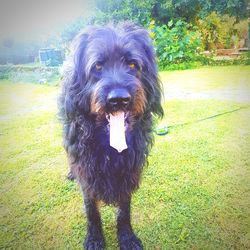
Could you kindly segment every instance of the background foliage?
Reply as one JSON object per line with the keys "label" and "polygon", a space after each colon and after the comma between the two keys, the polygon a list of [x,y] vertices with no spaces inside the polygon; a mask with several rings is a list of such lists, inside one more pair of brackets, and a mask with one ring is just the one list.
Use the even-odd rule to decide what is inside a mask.
{"label": "background foliage", "polygon": [[154,40],[155,44],[157,57],[159,62],[159,66],[162,68],[169,66],[172,64],[178,64],[186,62],[196,61],[199,60],[199,53],[201,50],[201,39],[200,34],[197,30],[193,29],[191,25],[182,20],[178,20],[175,24],[170,20],[167,25],[155,26],[151,23],[152,32],[152,36]]}
{"label": "background foliage", "polygon": [[136,22],[151,30],[151,34],[155,44],[160,68],[166,69],[174,65],[187,65],[183,67],[189,67],[189,63],[196,62],[207,63],[208,59],[201,55],[202,51],[207,50],[214,51],[212,50],[227,48],[235,48],[246,45],[244,40],[247,36],[247,30],[248,26],[246,18],[247,16],[247,1],[241,0],[216,1],[192,0],[188,0],[184,1],[180,0],[147,0],[143,1],[135,0],[120,0],[114,1],[110,0],[106,1],[96,0],[96,5],[98,12],[90,21],[91,24],[104,24],[110,22],[117,22],[125,20],[131,20]]}
{"label": "background foliage", "polygon": [[143,1],[137,0],[110,0],[104,1],[100,0],[96,0],[96,7],[99,11],[92,20],[93,22],[104,23],[108,20],[110,21],[133,20],[138,22],[146,26],[151,19],[155,20],[158,25],[166,24],[171,20],[177,20],[181,19],[187,22],[193,23],[198,18],[204,18],[214,11],[222,15],[227,14],[236,17],[238,22],[241,19],[247,18],[247,0],[220,0],[216,1],[210,0],[206,1],[202,0],[147,0]]}
{"label": "background foliage", "polygon": [[4,40],[0,46],[0,64],[7,63],[12,63],[16,64],[34,62],[38,55],[39,48],[52,47],[62,49],[67,53],[69,43],[78,32],[87,25],[91,24],[103,24],[128,20],[138,23],[146,28],[151,30],[151,34],[154,41],[159,62],[161,68],[167,68],[172,65],[179,65],[188,64],[196,62],[207,63],[207,59],[202,56],[201,52],[208,50],[213,52],[217,49],[223,49],[243,47],[247,46],[246,41],[248,30],[248,24],[247,20],[248,12],[248,4],[247,0],[220,0],[216,1],[210,0],[206,1],[202,0],[130,0],[95,0],[95,14],[88,18],[80,17],[74,21],[43,40],[26,44],[10,40]]}

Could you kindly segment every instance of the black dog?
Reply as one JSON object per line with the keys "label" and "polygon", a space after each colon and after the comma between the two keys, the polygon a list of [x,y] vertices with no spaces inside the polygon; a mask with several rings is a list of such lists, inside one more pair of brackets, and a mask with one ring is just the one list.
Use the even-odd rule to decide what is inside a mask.
{"label": "black dog", "polygon": [[88,223],[87,234],[84,245],[85,249],[103,249],[105,244],[101,226],[101,220],[97,205],[98,200],[118,206],[117,223],[117,230],[120,249],[143,249],[142,243],[133,232],[130,220],[130,203],[132,193],[138,188],[141,173],[153,141],[152,128],[152,114],[162,117],[163,111],[161,104],[161,89],[157,74],[154,51],[148,32],[142,28],[130,23],[124,23],[115,26],[99,27],[91,27],[79,34],[74,40],[70,57],[64,68],[62,94],[60,98],[60,112],[64,126],[64,145],[68,155],[71,172],[81,186],[84,196],[84,200]]}

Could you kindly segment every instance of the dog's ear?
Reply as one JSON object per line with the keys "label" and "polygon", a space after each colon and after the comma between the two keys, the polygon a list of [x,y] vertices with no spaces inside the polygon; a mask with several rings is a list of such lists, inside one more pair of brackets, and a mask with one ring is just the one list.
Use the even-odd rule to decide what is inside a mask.
{"label": "dog's ear", "polygon": [[162,86],[161,82],[158,77],[158,71],[156,61],[155,51],[148,31],[144,29],[139,29],[139,33],[137,30],[137,39],[139,39],[139,41],[143,48],[144,55],[142,61],[143,61],[142,72],[142,82],[144,83],[147,96],[148,104],[149,111],[150,111],[161,118],[163,117],[164,113],[161,105],[162,91]]}
{"label": "dog's ear", "polygon": [[86,29],[85,30],[79,33],[74,39],[71,45],[71,50],[70,48],[71,54],[71,58],[73,65],[75,79],[79,84],[84,85],[85,85],[86,81],[86,77],[84,68],[85,58],[85,54],[86,48],[88,43],[89,31],[90,30]]}
{"label": "dog's ear", "polygon": [[80,108],[82,112],[88,112],[89,108],[88,100],[82,96],[83,94],[83,89],[86,83],[86,77],[84,69],[85,52],[88,41],[88,31],[86,30],[77,35],[74,39],[71,45],[70,53],[62,68],[62,73],[63,91],[60,99],[60,106],[63,106],[63,108],[66,118],[70,119],[77,113],[76,110]]}
{"label": "dog's ear", "polygon": [[147,103],[148,101],[147,109],[151,112],[160,117],[164,116],[163,115],[163,110],[161,105],[162,89],[161,83],[158,77],[158,72],[156,62],[155,53],[150,36],[148,31],[141,27],[133,23],[129,22],[122,23],[122,28],[128,36],[132,39],[138,44],[137,48],[141,48],[139,55],[142,62],[142,81],[144,85],[147,97]]}
{"label": "dog's ear", "polygon": [[164,114],[164,112],[161,105],[162,93],[162,85],[160,80],[158,76],[158,72],[157,67],[154,50],[150,37],[149,43],[145,43],[144,46],[145,53],[147,58],[146,63],[145,63],[142,76],[147,87],[146,91],[150,108],[151,108],[151,112],[162,118]]}

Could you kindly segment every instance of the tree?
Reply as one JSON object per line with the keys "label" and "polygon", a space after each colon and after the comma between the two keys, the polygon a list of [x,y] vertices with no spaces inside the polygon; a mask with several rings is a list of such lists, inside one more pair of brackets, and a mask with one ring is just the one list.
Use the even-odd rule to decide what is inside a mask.
{"label": "tree", "polygon": [[184,21],[194,23],[199,18],[204,18],[214,11],[222,15],[227,14],[236,17],[237,22],[238,21],[247,17],[247,0],[171,0],[105,0],[107,1],[99,0],[95,0],[96,6],[98,12],[96,16],[92,19],[92,23],[105,23],[111,21],[117,22],[123,20],[130,20],[135,21],[143,25],[148,25],[151,20],[154,20],[158,25],[167,24],[171,20],[176,21],[180,19]]}
{"label": "tree", "polygon": [[248,1],[246,0],[198,0],[202,3],[201,16],[206,16],[210,13],[214,11],[215,11],[222,15],[228,14],[230,16],[236,17],[237,22],[239,22],[239,20],[244,19],[248,17],[248,11],[247,9],[248,5]]}

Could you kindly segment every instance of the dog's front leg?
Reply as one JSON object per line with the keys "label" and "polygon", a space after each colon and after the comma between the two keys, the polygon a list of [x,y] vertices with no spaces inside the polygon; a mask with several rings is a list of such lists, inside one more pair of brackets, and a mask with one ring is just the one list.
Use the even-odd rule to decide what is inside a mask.
{"label": "dog's front leg", "polygon": [[129,201],[124,202],[120,202],[119,205],[117,217],[117,231],[120,249],[123,250],[142,250],[143,248],[141,241],[136,236],[133,231],[131,224],[130,213],[130,207],[131,199],[127,200]]}
{"label": "dog's front leg", "polygon": [[87,233],[84,244],[84,248],[87,250],[100,250],[104,249],[105,243],[105,242],[102,231],[101,219],[96,202],[96,200],[90,198],[86,195],[84,195],[84,201],[87,219]]}

